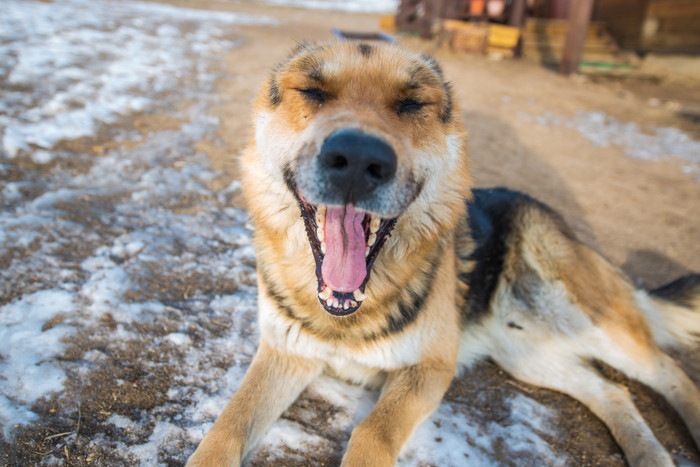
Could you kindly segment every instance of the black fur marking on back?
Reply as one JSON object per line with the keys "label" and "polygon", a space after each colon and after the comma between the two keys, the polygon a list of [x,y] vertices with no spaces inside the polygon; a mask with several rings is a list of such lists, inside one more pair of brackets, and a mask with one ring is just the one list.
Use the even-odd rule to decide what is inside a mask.
{"label": "black fur marking on back", "polygon": [[649,292],[654,296],[687,308],[693,308],[693,302],[700,299],[700,274],[689,274],[661,287]]}
{"label": "black fur marking on back", "polygon": [[468,285],[465,308],[462,312],[465,319],[470,321],[478,319],[488,312],[491,300],[501,276],[508,247],[507,240],[513,229],[512,221],[519,204],[533,200],[529,197],[521,193],[501,188],[473,190],[473,198],[467,205],[469,225],[475,246],[472,255],[467,259],[475,262],[475,266],[470,272],[461,274],[458,279]]}
{"label": "black fur marking on back", "polygon": [[360,52],[363,57],[368,58],[371,54],[373,50],[373,47],[368,44],[362,43],[358,45],[358,48]]}

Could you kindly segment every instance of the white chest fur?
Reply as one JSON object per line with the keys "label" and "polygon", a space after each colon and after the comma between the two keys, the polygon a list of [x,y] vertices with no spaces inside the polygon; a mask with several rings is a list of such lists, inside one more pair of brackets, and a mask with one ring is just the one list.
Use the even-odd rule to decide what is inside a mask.
{"label": "white chest fur", "polygon": [[411,330],[404,331],[398,336],[392,336],[371,341],[360,347],[349,347],[341,343],[333,344],[319,339],[302,329],[301,324],[282,315],[264,294],[259,295],[259,315],[261,331],[261,338],[274,348],[290,354],[322,361],[327,365],[328,370],[340,378],[361,384],[376,385],[386,372],[419,363],[422,354],[421,339],[416,334],[419,330],[420,326],[413,326]]}

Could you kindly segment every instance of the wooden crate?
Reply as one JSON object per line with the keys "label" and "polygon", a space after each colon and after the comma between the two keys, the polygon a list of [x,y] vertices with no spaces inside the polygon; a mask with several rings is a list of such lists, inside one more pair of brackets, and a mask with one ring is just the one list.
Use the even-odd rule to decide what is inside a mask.
{"label": "wooden crate", "polygon": [[451,47],[457,51],[483,53],[485,52],[487,44],[488,28],[482,25],[468,23],[464,23],[458,28],[454,29],[451,33],[452,35],[450,43]]}
{"label": "wooden crate", "polygon": [[396,27],[396,16],[392,14],[387,15],[382,15],[379,19],[379,28],[383,31],[393,33],[391,32],[396,32],[397,28]]}
{"label": "wooden crate", "polygon": [[496,24],[490,24],[488,30],[488,45],[490,48],[507,49],[513,49],[517,46],[520,36],[520,29],[513,27]]}

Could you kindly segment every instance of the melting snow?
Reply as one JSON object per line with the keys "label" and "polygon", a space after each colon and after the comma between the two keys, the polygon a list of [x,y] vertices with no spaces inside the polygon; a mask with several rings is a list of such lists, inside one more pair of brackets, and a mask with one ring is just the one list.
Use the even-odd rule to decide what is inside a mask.
{"label": "melting snow", "polygon": [[624,123],[600,111],[581,111],[568,118],[548,113],[539,116],[535,116],[520,112],[517,117],[545,126],[564,126],[575,130],[595,145],[603,147],[612,146],[621,146],[628,156],[651,161],[659,161],[671,158],[679,159],[683,165],[683,171],[696,179],[700,180],[700,141],[695,141],[683,132],[675,128],[655,128],[652,133],[643,132],[635,123]]}

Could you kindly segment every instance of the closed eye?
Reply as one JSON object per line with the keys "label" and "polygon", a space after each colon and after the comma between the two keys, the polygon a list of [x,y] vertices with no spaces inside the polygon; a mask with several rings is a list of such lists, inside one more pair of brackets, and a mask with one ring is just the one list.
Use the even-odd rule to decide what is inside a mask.
{"label": "closed eye", "polygon": [[398,109],[397,111],[399,115],[404,114],[408,114],[415,113],[421,110],[426,104],[410,98],[401,100],[398,104]]}
{"label": "closed eye", "polygon": [[312,87],[314,88],[306,88],[297,90],[304,98],[311,102],[316,103],[321,103],[325,102],[328,98],[328,94],[319,88]]}

